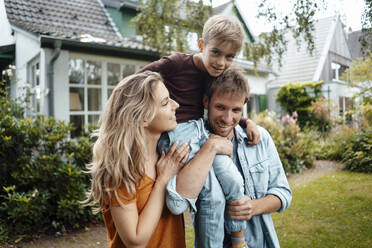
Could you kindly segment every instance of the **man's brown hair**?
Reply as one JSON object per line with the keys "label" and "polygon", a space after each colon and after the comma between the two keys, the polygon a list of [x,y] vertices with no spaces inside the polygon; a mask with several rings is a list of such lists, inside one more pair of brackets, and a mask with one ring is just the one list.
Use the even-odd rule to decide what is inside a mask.
{"label": "man's brown hair", "polygon": [[209,100],[214,93],[223,94],[231,94],[245,97],[245,102],[247,102],[249,95],[250,88],[249,87],[248,81],[246,77],[241,69],[237,67],[231,67],[226,69],[222,74],[215,79],[210,82],[206,90],[206,94]]}

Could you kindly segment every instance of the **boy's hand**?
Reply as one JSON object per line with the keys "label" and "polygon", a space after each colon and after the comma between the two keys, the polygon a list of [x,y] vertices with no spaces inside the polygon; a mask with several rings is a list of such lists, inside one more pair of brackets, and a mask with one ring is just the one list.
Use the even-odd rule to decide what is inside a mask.
{"label": "boy's hand", "polygon": [[232,157],[233,151],[233,147],[232,142],[224,137],[218,136],[220,135],[211,134],[208,139],[206,143],[211,144],[216,154],[225,155]]}
{"label": "boy's hand", "polygon": [[246,129],[247,135],[249,140],[248,143],[249,146],[257,145],[259,143],[260,139],[260,134],[258,130],[257,126],[252,120],[248,119],[247,118],[246,125],[247,126]]}

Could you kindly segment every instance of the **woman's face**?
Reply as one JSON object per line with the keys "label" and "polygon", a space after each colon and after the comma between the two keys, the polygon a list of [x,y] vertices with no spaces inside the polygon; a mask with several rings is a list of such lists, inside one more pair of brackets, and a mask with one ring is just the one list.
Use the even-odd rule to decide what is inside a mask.
{"label": "woman's face", "polygon": [[154,134],[160,134],[166,131],[172,130],[177,127],[177,123],[175,113],[179,106],[179,104],[175,101],[170,98],[169,93],[163,82],[159,81],[160,82],[156,83],[153,91],[154,100],[154,104],[156,104],[156,110],[157,112],[154,119],[146,126],[147,130]]}

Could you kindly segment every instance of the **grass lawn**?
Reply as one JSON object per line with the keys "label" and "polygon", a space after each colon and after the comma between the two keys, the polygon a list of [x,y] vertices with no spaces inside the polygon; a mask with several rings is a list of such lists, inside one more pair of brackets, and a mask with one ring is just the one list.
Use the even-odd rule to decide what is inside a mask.
{"label": "grass lawn", "polygon": [[[347,248],[352,247],[372,247],[372,175],[346,172],[341,171],[320,178],[309,183],[292,188],[293,192],[293,199],[290,208],[281,214],[274,213],[273,216],[275,226],[280,241],[281,247],[286,248],[317,247],[343,247]],[[193,233],[191,228],[187,228],[186,232],[187,242],[187,247],[191,248],[193,241]]]}

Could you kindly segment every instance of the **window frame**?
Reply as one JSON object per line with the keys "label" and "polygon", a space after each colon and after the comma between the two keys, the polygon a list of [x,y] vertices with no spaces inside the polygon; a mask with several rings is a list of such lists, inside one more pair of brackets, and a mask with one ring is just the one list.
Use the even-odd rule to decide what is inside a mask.
{"label": "window frame", "polygon": [[41,114],[41,69],[40,56],[38,55],[29,62],[28,61],[27,70],[27,79],[26,90],[28,91],[26,95],[28,101],[29,101],[31,108],[28,109],[27,114],[30,117],[34,117],[39,114]]}
{"label": "window frame", "polygon": [[[68,61],[68,91],[69,103],[67,107],[68,109],[68,119],[71,123],[71,116],[83,116],[83,127],[81,127],[81,130],[91,124],[98,124],[96,123],[92,123],[88,120],[91,118],[96,118],[93,116],[98,116],[98,121],[101,116],[103,112],[106,103],[109,97],[109,90],[113,90],[117,84],[113,85],[108,85],[108,64],[119,64],[120,66],[119,78],[118,83],[123,79],[124,67],[130,65],[128,66],[133,66],[133,73],[137,72],[141,68],[145,65],[149,63],[145,61],[132,61],[120,59],[110,58],[105,58],[80,54],[70,54]],[[83,76],[84,74],[83,84],[70,83],[70,66],[71,60],[77,60],[80,59],[84,62],[82,68],[84,69]],[[101,84],[88,84],[88,78],[87,61],[100,62],[101,68]],[[70,92],[71,88],[82,88],[84,93],[83,94],[82,110],[70,110],[71,99]],[[89,96],[88,95],[89,89],[100,89],[101,98],[100,105],[97,110],[89,110],[88,101]]]}

